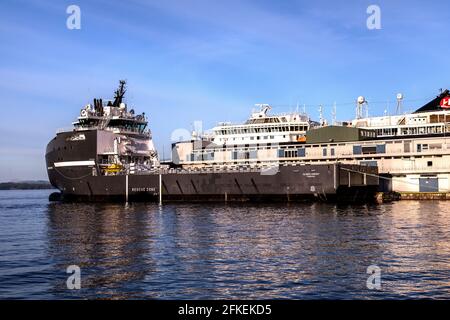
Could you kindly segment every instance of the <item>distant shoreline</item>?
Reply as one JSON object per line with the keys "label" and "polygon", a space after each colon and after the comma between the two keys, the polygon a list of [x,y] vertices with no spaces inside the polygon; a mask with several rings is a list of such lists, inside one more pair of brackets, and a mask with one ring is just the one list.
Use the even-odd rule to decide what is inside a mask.
{"label": "distant shoreline", "polygon": [[54,188],[49,182],[45,181],[29,181],[24,182],[1,182],[0,185],[0,190],[35,190],[50,189],[54,189]]}

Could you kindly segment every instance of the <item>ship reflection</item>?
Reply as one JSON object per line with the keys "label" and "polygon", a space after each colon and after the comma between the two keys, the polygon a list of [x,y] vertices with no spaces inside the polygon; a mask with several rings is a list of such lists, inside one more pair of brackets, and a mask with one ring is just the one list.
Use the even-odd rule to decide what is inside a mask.
{"label": "ship reflection", "polygon": [[[55,260],[56,271],[65,272],[68,265],[78,265],[81,269],[81,290],[67,290],[65,279],[55,278],[54,288],[56,296],[83,298],[130,298],[142,296],[143,291],[141,285],[146,273],[151,271],[152,265],[145,258],[149,248],[146,242],[150,220],[148,220],[147,209],[137,213],[131,207],[119,204],[72,204],[50,203],[48,207],[48,237],[49,241],[48,250],[49,258]],[[65,278],[71,275],[66,273]]]}

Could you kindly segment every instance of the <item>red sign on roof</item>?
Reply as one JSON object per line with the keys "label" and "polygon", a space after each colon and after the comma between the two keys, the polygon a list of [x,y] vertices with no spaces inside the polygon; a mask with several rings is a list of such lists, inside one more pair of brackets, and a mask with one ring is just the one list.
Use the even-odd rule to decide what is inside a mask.
{"label": "red sign on roof", "polygon": [[448,109],[450,109],[450,97],[446,97],[442,99],[440,103],[441,108]]}

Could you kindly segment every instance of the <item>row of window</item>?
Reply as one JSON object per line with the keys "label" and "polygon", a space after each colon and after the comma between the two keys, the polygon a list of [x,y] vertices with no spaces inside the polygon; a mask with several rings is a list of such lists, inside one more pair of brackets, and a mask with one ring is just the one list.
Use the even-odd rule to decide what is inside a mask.
{"label": "row of window", "polygon": [[370,146],[354,145],[353,148],[353,153],[354,155],[367,154],[379,154],[386,153],[386,148],[385,144],[381,144],[374,146]]}
{"label": "row of window", "polygon": [[362,130],[361,129],[360,133],[362,137],[369,137],[374,138],[376,137],[376,133],[374,131]]}
{"label": "row of window", "polygon": [[[276,143],[273,147],[270,143],[260,145],[258,144],[251,147],[247,144],[238,149],[238,145],[230,146],[219,149],[208,150],[213,155],[215,151],[225,151],[242,153],[247,152],[256,152],[256,150],[268,150],[278,148],[278,158],[306,157],[306,149],[311,148],[317,148],[322,147],[322,156],[335,156],[335,150],[334,146],[345,146],[345,143],[324,144],[316,145],[304,145],[300,146],[296,145],[278,146]],[[352,145],[351,153],[344,154],[342,156],[357,155],[386,154],[386,144],[403,144],[403,149],[400,145],[396,152],[402,152],[407,153],[411,152],[412,142],[411,140],[397,140],[395,141],[387,141],[383,144],[371,145],[366,145],[362,144],[358,145]],[[423,143],[416,145],[416,152],[420,152],[436,150],[441,150],[443,147],[442,143]],[[201,153],[206,152],[198,150],[193,153],[200,155],[201,160]],[[449,144],[446,148],[450,148]]]}
{"label": "row of window", "polygon": [[[379,144],[374,146],[372,145],[364,146],[366,145],[353,145],[352,151],[354,155],[368,154],[382,154],[386,153],[386,144]],[[233,148],[222,149],[222,151],[241,152],[245,152],[257,150],[271,149],[273,147],[269,144],[261,146],[257,145],[256,147],[249,148],[249,144],[244,146],[246,147],[236,151],[237,145]],[[306,149],[311,147],[307,145],[300,147],[289,148],[289,146],[283,147],[279,149],[282,153],[282,157],[290,157],[289,154],[295,154],[299,150],[303,150],[300,152],[304,153]],[[429,144],[417,144],[416,149],[417,152],[432,150],[442,150],[442,143],[431,143]],[[346,145],[344,144],[332,144],[330,145],[312,145],[313,148],[323,147],[323,156],[328,156],[326,151],[328,147]],[[407,153],[410,152],[410,141],[405,141],[405,146],[403,152]],[[331,148],[330,156],[334,156],[334,148]],[[200,154],[203,152],[199,151],[195,154]],[[294,153],[290,153],[291,150]],[[214,152],[210,153],[214,155]]]}
{"label": "row of window", "polygon": [[292,125],[290,126],[275,126],[259,127],[237,128],[230,128],[218,130],[214,131],[216,135],[225,135],[238,134],[259,133],[282,132],[300,132],[298,131],[304,132],[309,129],[307,125]]}
{"label": "row of window", "polygon": [[[288,150],[278,149],[278,156],[280,159],[285,158],[301,158],[305,157],[305,149],[301,149],[295,150]],[[361,158],[360,164],[371,166],[376,166],[378,161],[374,159],[382,160],[385,159],[408,159],[411,157],[399,156],[394,156],[390,157],[382,156],[376,156],[378,157],[365,158]],[[257,151],[250,151],[248,152],[232,152],[231,155],[232,160],[244,160],[257,159]],[[194,161],[214,161],[214,153],[209,154],[191,154],[187,156],[187,160]],[[304,162],[320,162],[320,160],[314,159],[309,160],[305,159]],[[330,155],[333,156],[335,155],[335,149],[331,147],[330,151]],[[356,159],[352,158],[341,158],[341,160],[351,161]],[[325,157],[327,154],[327,149],[323,148],[323,156]],[[433,162],[431,161],[427,161],[427,166],[431,167]],[[434,157],[442,157],[442,155],[435,155]],[[432,157],[430,156],[422,156],[422,158]],[[261,163],[261,161],[257,161],[257,163]],[[236,164],[238,162],[233,162]]]}
{"label": "row of window", "polygon": [[[275,136],[273,135],[269,135],[271,136],[259,136],[241,137],[240,139],[235,137],[231,138],[221,138],[217,139],[218,142],[235,141],[242,140],[240,141],[248,140],[248,139],[253,141],[254,140],[262,140],[275,139]],[[287,136],[285,135],[282,136],[284,138]],[[277,136],[277,138],[280,138],[281,136]]]}

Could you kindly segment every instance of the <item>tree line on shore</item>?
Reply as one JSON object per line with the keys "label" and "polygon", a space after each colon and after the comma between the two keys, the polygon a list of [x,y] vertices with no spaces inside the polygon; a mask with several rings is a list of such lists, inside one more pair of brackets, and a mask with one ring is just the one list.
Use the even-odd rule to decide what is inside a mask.
{"label": "tree line on shore", "polygon": [[24,181],[22,182],[1,182],[0,185],[0,190],[24,190],[43,189],[54,189],[48,181]]}

